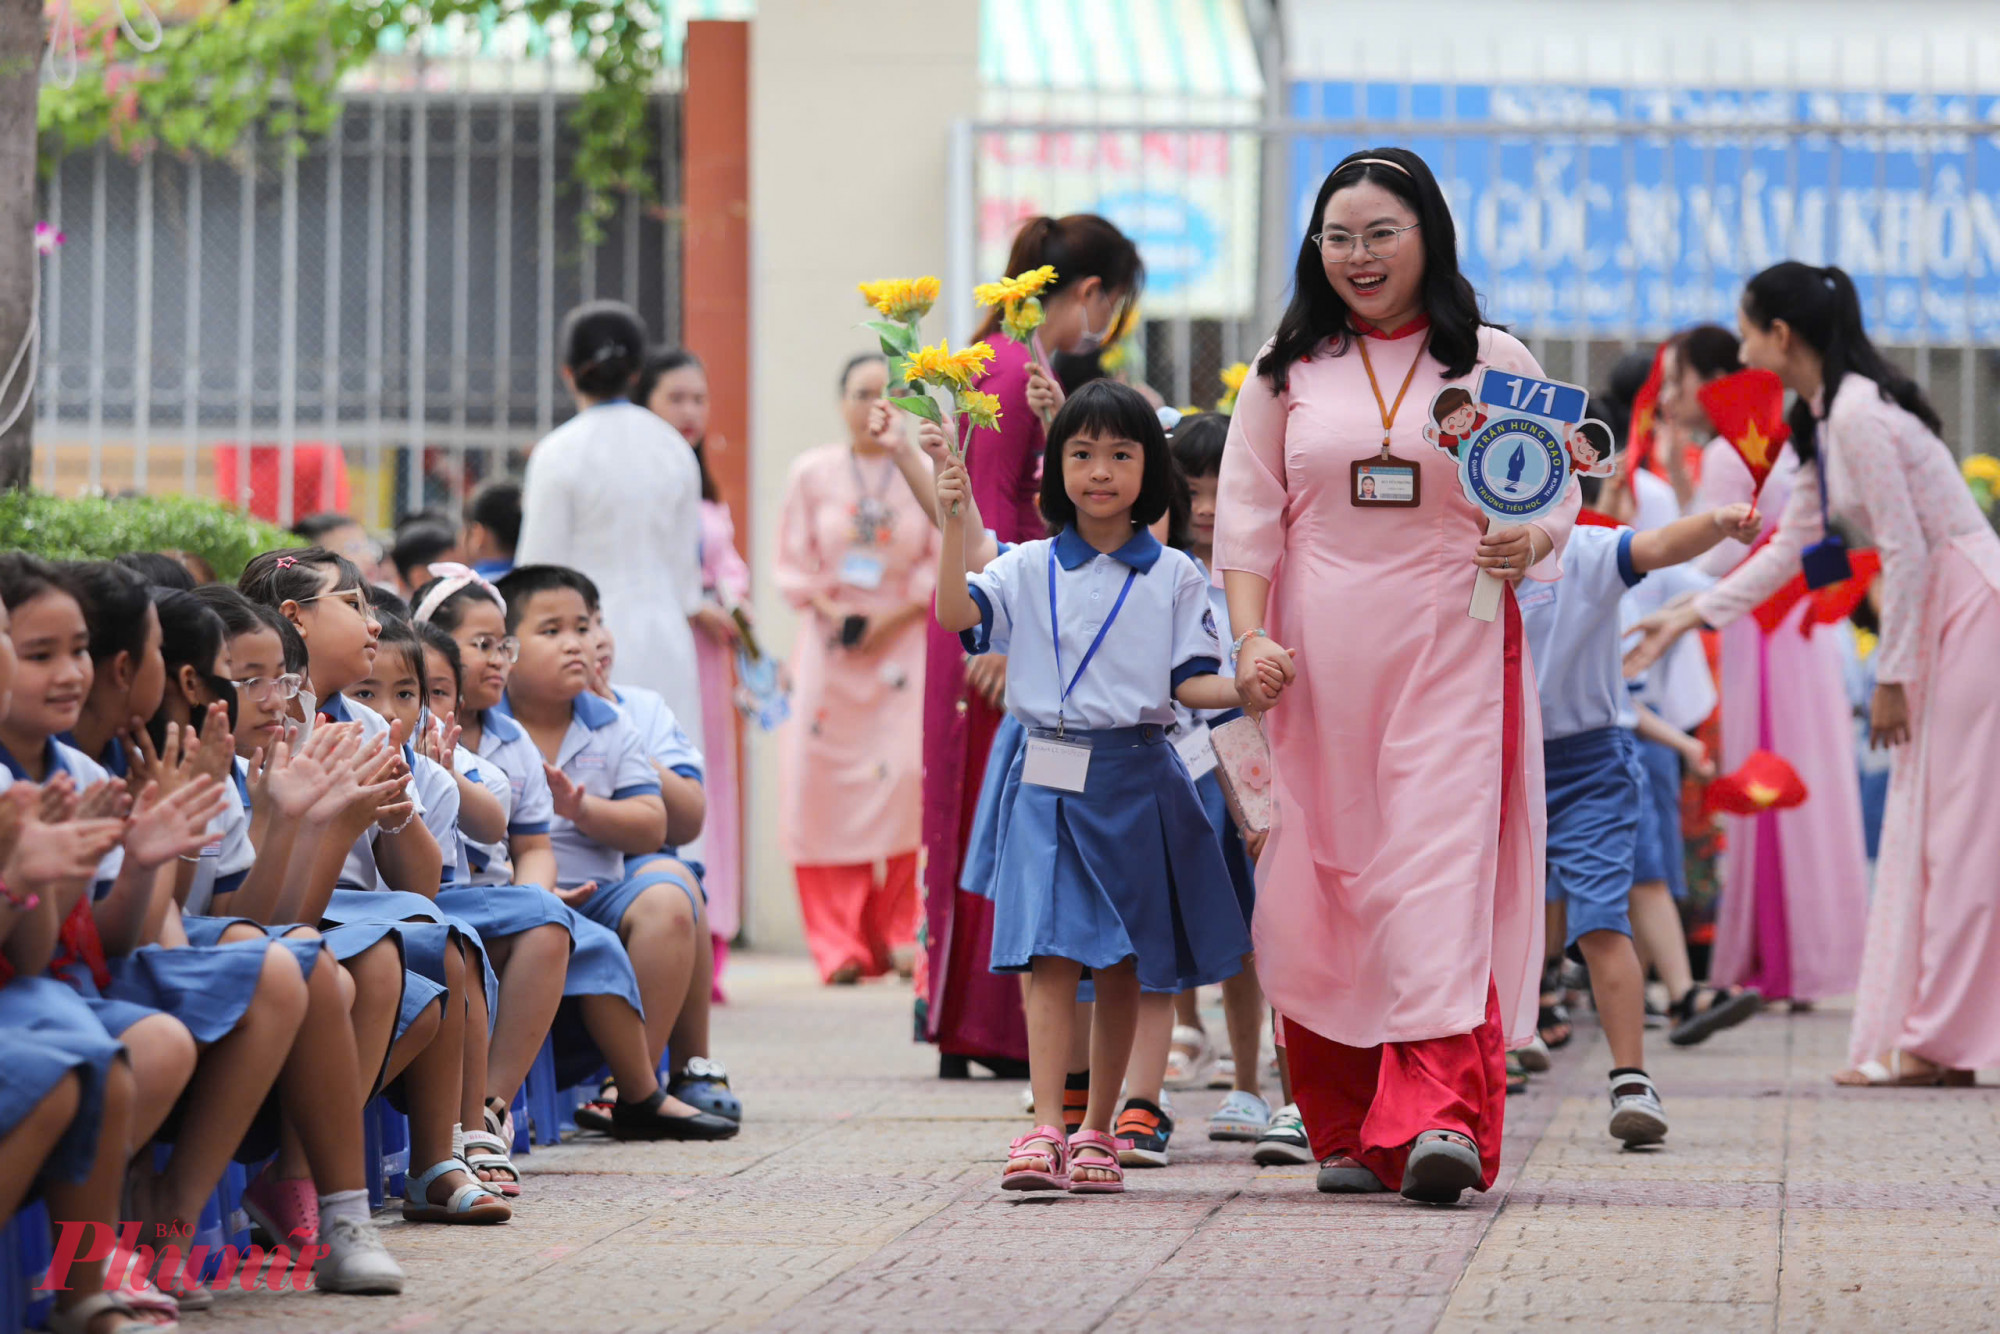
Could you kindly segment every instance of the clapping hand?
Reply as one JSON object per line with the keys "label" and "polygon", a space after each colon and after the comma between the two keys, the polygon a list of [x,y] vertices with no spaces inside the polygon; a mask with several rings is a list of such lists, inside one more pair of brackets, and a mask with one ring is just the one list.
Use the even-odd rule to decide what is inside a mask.
{"label": "clapping hand", "polygon": [[432,725],[424,731],[417,745],[418,752],[449,771],[454,769],[455,752],[462,730],[457,723],[455,713],[432,718]]}
{"label": "clapping hand", "polygon": [[124,842],[127,858],[142,868],[155,868],[173,859],[197,853],[209,841],[209,823],[223,812],[226,802],[220,783],[204,775],[188,782],[170,794],[162,795],[158,784],[148,784],[134,805],[132,817],[126,828]]}
{"label": "clapping hand", "polygon": [[579,820],[587,794],[584,788],[575,782],[560,769],[545,762],[543,768],[550,788],[554,814],[574,824]]}

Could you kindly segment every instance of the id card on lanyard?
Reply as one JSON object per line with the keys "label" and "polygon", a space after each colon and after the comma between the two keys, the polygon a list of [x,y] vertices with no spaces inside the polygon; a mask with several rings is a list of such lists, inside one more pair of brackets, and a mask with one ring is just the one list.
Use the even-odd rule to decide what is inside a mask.
{"label": "id card on lanyard", "polygon": [[[1130,568],[1112,609],[1088,647],[1073,676],[1062,686],[1058,709],[1058,727],[1053,731],[1037,729],[1031,730],[1024,753],[1022,782],[1066,792],[1079,793],[1085,791],[1091,752],[1090,742],[1067,735],[1064,706],[1068,697],[1087,670],[1124,605],[1138,571]],[[1052,543],[1048,555],[1048,580],[1051,628],[1058,684],[1063,682],[1057,586],[1057,563]]]}

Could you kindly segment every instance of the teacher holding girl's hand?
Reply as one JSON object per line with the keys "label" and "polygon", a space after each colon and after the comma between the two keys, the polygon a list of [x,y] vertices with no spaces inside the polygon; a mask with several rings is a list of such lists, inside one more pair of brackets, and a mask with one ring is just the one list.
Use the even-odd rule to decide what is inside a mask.
{"label": "teacher holding girl's hand", "polygon": [[1854,1085],[1971,1084],[1974,1069],[2000,1065],[2000,822],[1993,819],[1993,794],[2000,782],[2000,699],[1993,690],[1993,666],[2000,661],[2000,547],[1937,433],[1941,420],[1918,386],[1893,366],[1868,340],[1855,287],[1844,271],[1786,261],[1755,275],[1747,285],[1738,310],[1744,363],[1774,372],[1797,397],[1787,418],[1801,469],[1772,538],[1693,604],[1661,610],[1637,624],[1647,637],[1627,656],[1627,671],[1640,671],[1690,628],[1727,625],[1762,603],[1799,573],[1840,576],[1842,539],[1828,533],[1831,513],[1871,534],[1881,554],[1881,635],[1871,719],[1874,744],[1896,748],[1849,1042],[1850,1067],[1835,1082]]}
{"label": "teacher holding girl's hand", "polygon": [[[1536,690],[1512,587],[1524,577],[1551,580],[1581,498],[1573,486],[1556,516],[1528,526],[1491,527],[1462,494],[1453,455],[1424,436],[1433,395],[1486,365],[1541,376],[1540,368],[1518,340],[1481,320],[1475,293],[1459,271],[1454,223],[1431,171],[1415,153],[1387,147],[1350,155],[1322,183],[1297,263],[1294,298],[1238,400],[1221,474],[1215,549],[1240,647],[1238,679],[1283,680],[1284,704],[1268,716],[1277,815],[1259,864],[1254,932],[1260,975],[1282,1022],[1294,1088],[1327,1193],[1400,1191],[1411,1199],[1445,1203],[1492,1184],[1498,1167],[1505,1093],[1504,1050],[1533,1035],[1543,934],[1544,799]],[[1381,457],[1417,472],[1417,504],[1392,504],[1363,493],[1355,464]],[[1507,581],[1496,620],[1468,615],[1478,568]]]}

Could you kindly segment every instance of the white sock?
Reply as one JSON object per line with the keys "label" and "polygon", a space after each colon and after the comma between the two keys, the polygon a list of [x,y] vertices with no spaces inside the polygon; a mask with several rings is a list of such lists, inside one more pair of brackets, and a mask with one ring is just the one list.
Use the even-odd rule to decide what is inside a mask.
{"label": "white sock", "polygon": [[327,1223],[336,1218],[344,1217],[365,1226],[370,1220],[368,1193],[364,1188],[319,1195],[318,1203],[323,1233]]}

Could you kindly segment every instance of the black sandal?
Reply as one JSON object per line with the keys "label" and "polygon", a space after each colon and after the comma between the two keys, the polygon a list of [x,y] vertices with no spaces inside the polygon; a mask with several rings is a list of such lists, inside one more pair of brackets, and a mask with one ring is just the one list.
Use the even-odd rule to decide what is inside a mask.
{"label": "black sandal", "polygon": [[[1715,1033],[1742,1023],[1762,1008],[1762,995],[1752,988],[1733,988],[1725,990],[1699,985],[1690,989],[1670,1010],[1676,1023],[1669,1035],[1670,1043],[1680,1046],[1696,1045]],[[1697,998],[1706,995],[1708,999],[1706,1005],[1697,1005]]]}
{"label": "black sandal", "polygon": [[698,1112],[690,1116],[660,1115],[659,1109],[667,1096],[665,1088],[657,1088],[653,1094],[635,1104],[621,1101],[614,1104],[610,1119],[609,1133],[615,1139],[623,1141],[692,1140],[720,1140],[734,1137],[741,1130],[738,1123],[707,1112]]}

